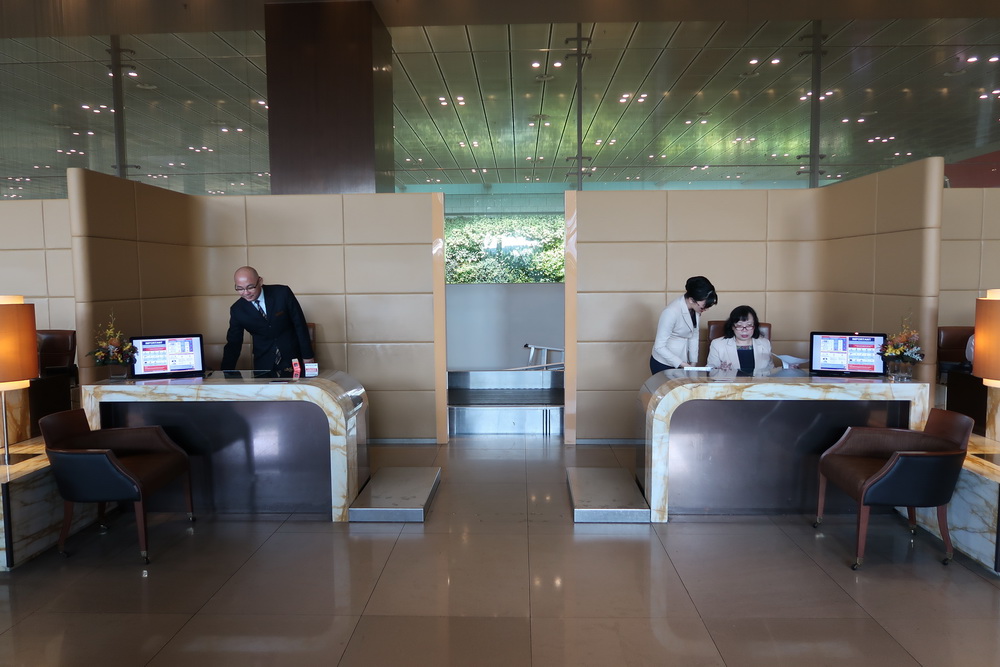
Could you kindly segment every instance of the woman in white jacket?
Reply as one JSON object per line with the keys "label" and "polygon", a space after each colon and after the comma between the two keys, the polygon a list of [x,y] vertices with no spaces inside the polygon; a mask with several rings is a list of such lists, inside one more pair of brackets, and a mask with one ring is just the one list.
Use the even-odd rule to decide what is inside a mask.
{"label": "woman in white jacket", "polygon": [[734,308],[724,326],[724,336],[711,341],[707,364],[712,367],[722,370],[736,370],[745,373],[770,370],[773,366],[770,341],[760,336],[759,320],[756,313],[752,307],[744,305]]}
{"label": "woman in white jacket", "polygon": [[718,299],[714,286],[708,279],[702,276],[688,278],[685,285],[685,294],[671,302],[662,312],[659,319],[650,361],[650,370],[652,374],[671,368],[681,368],[691,365],[697,365],[698,360],[699,330],[700,317],[703,312],[717,303]]}

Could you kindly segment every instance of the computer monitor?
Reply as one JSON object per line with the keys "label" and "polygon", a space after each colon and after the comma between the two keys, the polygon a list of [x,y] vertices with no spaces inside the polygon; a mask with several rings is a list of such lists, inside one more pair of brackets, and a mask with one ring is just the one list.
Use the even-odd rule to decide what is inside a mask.
{"label": "computer monitor", "polygon": [[812,373],[819,376],[876,377],[884,375],[885,371],[883,358],[878,354],[886,340],[886,333],[836,332],[812,332],[810,336],[810,368]]}
{"label": "computer monitor", "polygon": [[203,338],[199,333],[185,335],[145,336],[132,337],[131,341],[135,349],[135,358],[133,364],[134,379],[177,378],[203,376],[205,371],[204,364]]}

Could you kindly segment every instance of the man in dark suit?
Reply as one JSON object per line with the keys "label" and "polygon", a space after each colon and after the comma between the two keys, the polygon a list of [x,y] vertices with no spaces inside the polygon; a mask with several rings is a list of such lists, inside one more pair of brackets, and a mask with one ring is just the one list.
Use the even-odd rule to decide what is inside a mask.
{"label": "man in dark suit", "polygon": [[235,288],[241,297],[230,307],[230,321],[223,354],[222,370],[234,370],[239,358],[245,330],[251,334],[253,346],[253,370],[260,371],[272,376],[291,375],[292,359],[299,359],[300,363],[315,361],[304,314],[293,292],[286,285],[265,285],[254,267],[244,266],[237,270],[234,276]]}

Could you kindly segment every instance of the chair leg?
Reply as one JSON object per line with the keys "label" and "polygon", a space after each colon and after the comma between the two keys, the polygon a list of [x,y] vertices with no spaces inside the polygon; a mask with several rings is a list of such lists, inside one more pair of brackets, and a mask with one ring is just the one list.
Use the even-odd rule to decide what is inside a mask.
{"label": "chair leg", "polygon": [[108,523],[106,519],[106,514],[107,502],[97,502],[98,516],[98,523],[100,528],[102,532],[106,532],[109,528]]}
{"label": "chair leg", "polygon": [[137,526],[140,551],[140,556],[145,563],[149,564],[147,540],[146,512],[143,500],[134,501],[135,517]]}
{"label": "chair leg", "polygon": [[907,507],[907,514],[908,518],[909,528],[911,535],[915,535],[917,527],[916,511],[915,507]]}
{"label": "chair leg", "polygon": [[816,528],[822,523],[825,506],[825,499],[827,479],[821,472],[819,475],[819,482],[817,508],[817,515],[813,527]]}
{"label": "chair leg", "polygon": [[856,560],[852,567],[853,571],[859,569],[863,562],[866,543],[866,538],[869,520],[870,511],[870,507],[859,503],[859,510],[857,518],[857,543]]}
{"label": "chair leg", "polygon": [[945,545],[946,553],[945,557],[942,561],[942,564],[946,565],[950,563],[953,558],[953,548],[948,527],[947,511],[948,505],[942,505],[937,508],[937,514],[940,532]]}
{"label": "chair leg", "polygon": [[185,490],[189,521],[194,522],[195,518],[193,508],[193,497],[191,477],[190,470],[184,476],[184,486]]}
{"label": "chair leg", "polygon": [[71,529],[74,505],[74,502],[64,501],[64,514],[63,521],[58,540],[58,552],[61,554],[66,555],[65,548],[65,543],[69,535]]}

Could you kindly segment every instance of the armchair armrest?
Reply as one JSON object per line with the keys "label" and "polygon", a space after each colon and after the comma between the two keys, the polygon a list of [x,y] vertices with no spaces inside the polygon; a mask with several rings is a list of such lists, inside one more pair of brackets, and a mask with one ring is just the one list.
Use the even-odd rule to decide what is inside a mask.
{"label": "armchair armrest", "polygon": [[949,503],[962,468],[967,453],[963,450],[943,451],[896,451],[882,468],[866,481],[862,489],[863,504],[878,505],[894,505],[916,507],[935,507]]}
{"label": "armchair armrest", "polygon": [[133,500],[141,497],[138,483],[121,464],[113,452],[107,449],[55,449],[47,448],[46,450],[60,494],[65,499],[74,502],[102,502],[112,497],[121,500]]}
{"label": "armchair armrest", "polygon": [[110,450],[119,455],[164,452],[168,451],[186,455],[183,449],[170,439],[161,426],[112,428],[96,430],[73,439],[71,444],[73,449],[103,449]]}
{"label": "armchair armrest", "polygon": [[849,427],[843,436],[822,455],[835,454],[851,456],[878,457],[889,458],[895,453],[902,451],[911,452],[941,452],[951,450],[955,445],[946,440],[921,432],[905,429],[873,427]]}

